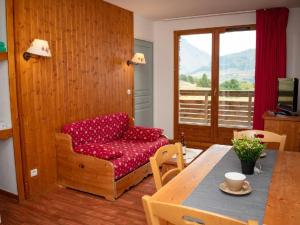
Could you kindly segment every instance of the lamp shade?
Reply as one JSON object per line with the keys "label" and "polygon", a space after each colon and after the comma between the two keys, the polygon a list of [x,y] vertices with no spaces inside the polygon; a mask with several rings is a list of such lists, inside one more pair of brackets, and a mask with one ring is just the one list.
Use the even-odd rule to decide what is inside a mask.
{"label": "lamp shade", "polygon": [[45,40],[35,39],[34,40],[31,44],[31,45],[27,50],[26,52],[31,54],[46,57],[51,57],[51,52],[49,46],[48,41]]}
{"label": "lamp shade", "polygon": [[146,64],[146,62],[145,57],[143,53],[135,53],[135,54],[131,61],[135,64]]}

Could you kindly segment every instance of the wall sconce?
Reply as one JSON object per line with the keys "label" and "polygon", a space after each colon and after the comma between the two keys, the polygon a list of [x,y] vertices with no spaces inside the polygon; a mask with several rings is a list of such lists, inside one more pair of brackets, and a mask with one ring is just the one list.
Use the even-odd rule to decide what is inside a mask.
{"label": "wall sconce", "polygon": [[129,66],[130,64],[135,65],[142,64],[146,64],[146,62],[145,57],[143,53],[135,53],[134,57],[130,60],[127,61],[127,65]]}
{"label": "wall sconce", "polygon": [[23,53],[23,58],[27,61],[33,56],[51,57],[51,53],[48,42],[49,41],[37,39],[34,39],[30,46],[27,50],[27,51]]}

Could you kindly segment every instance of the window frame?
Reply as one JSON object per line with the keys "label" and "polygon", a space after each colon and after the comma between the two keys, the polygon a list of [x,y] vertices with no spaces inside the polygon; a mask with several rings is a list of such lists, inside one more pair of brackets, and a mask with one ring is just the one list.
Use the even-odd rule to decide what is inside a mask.
{"label": "window frame", "polygon": [[[206,148],[215,143],[229,144],[233,134],[233,130],[242,130],[244,129],[232,128],[218,127],[218,115],[219,93],[219,62],[220,40],[220,34],[226,32],[230,32],[252,30],[256,30],[256,24],[247,24],[245,25],[227,26],[207,28],[194,29],[184,30],[180,30],[174,31],[174,88],[173,86],[174,94],[174,107],[173,111],[174,119],[173,123],[174,127],[174,140],[179,142],[180,138],[180,134],[182,131],[185,133],[187,142],[189,146],[199,147]],[[204,34],[207,33],[212,33],[212,63],[211,67],[212,69],[211,74],[212,72],[211,97],[211,125],[205,128],[205,126],[197,125],[179,124],[179,59],[180,37],[183,35]],[[201,130],[202,136],[198,138],[194,135]],[[193,136],[192,140],[189,140],[189,136]]]}

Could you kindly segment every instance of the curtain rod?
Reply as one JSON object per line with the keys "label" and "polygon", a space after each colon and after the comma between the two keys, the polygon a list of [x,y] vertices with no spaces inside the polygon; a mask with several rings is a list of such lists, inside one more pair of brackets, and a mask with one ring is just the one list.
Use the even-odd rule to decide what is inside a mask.
{"label": "curtain rod", "polygon": [[219,13],[203,15],[191,16],[183,17],[179,17],[167,19],[163,19],[162,21],[171,21],[175,20],[190,19],[201,18],[217,16],[232,15],[240,14],[251,13],[256,12],[256,10],[249,10],[247,11],[230,12],[224,13]]}

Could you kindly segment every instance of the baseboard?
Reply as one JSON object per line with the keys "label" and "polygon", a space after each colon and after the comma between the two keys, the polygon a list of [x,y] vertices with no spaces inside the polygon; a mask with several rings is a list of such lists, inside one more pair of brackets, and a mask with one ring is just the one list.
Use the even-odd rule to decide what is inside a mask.
{"label": "baseboard", "polygon": [[18,200],[19,200],[19,199],[18,195],[8,192],[4,190],[1,190],[0,188],[0,194],[3,195],[8,196],[6,197],[12,198]]}

